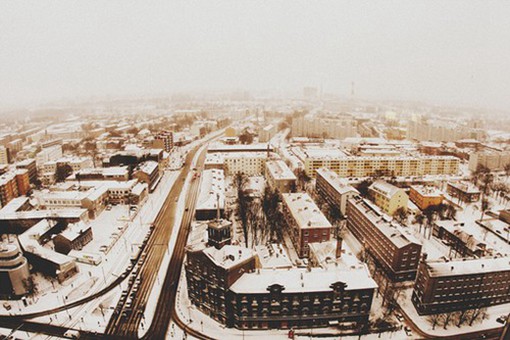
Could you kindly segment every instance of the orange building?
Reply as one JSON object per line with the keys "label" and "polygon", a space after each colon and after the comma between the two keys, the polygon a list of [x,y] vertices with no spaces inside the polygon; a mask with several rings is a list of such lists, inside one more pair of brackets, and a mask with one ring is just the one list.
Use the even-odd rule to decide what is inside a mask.
{"label": "orange building", "polygon": [[17,169],[15,173],[16,175],[16,179],[18,191],[19,196],[20,195],[27,195],[27,194],[30,190],[30,180],[29,171],[25,169]]}
{"label": "orange building", "polygon": [[15,173],[10,172],[0,176],[0,203],[2,207],[4,206],[13,199],[19,196],[18,192],[18,188]]}
{"label": "orange building", "polygon": [[435,187],[431,186],[425,186],[417,185],[415,186],[411,186],[409,196],[410,200],[420,209],[423,210],[431,206],[437,205],[441,204],[443,200],[443,196],[441,191]]}

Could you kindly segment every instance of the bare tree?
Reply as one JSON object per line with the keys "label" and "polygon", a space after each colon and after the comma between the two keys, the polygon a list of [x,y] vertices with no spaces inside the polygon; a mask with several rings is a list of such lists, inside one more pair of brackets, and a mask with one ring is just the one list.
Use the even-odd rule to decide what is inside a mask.
{"label": "bare tree", "polygon": [[249,206],[248,198],[245,193],[244,188],[247,181],[247,177],[242,173],[237,173],[234,178],[234,184],[237,190],[237,214],[240,220],[244,238],[245,246],[248,247],[248,215],[247,217],[248,211],[248,204]]}
{"label": "bare tree", "polygon": [[475,321],[481,321],[487,318],[488,317],[487,308],[485,307],[479,307],[475,309],[474,309],[471,314],[469,319],[469,323],[470,327]]}
{"label": "bare tree", "polygon": [[448,326],[449,325],[451,324],[453,316],[454,316],[453,312],[446,312],[448,313],[443,313],[441,318],[443,326],[444,329],[446,330]]}
{"label": "bare tree", "polygon": [[401,224],[407,225],[408,211],[403,207],[399,207],[392,216]]}
{"label": "bare tree", "polygon": [[441,314],[432,314],[427,316],[427,321],[431,324],[432,328],[432,330],[434,330],[436,325],[438,325],[441,320]]}
{"label": "bare tree", "polygon": [[491,204],[487,198],[484,198],[481,203],[481,214],[480,221],[483,220],[483,219],[485,212],[491,208]]}

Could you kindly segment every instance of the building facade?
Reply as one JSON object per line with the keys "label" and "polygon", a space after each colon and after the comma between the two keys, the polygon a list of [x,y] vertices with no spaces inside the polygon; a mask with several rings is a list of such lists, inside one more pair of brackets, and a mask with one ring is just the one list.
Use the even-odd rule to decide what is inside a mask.
{"label": "building facade", "polygon": [[434,314],[486,307],[510,302],[510,259],[507,257],[475,259],[467,259],[446,262],[442,261],[426,261],[426,256],[420,264],[412,296],[412,301],[417,311],[421,315]]}
{"label": "building facade", "polygon": [[407,210],[409,198],[404,190],[384,181],[375,181],[369,188],[369,196],[372,201],[385,213],[391,216],[393,216],[398,209],[402,209]]}
{"label": "building facade", "polygon": [[443,196],[440,190],[435,187],[427,186],[414,185],[410,187],[409,199],[421,210],[424,210],[431,206],[436,206],[441,204],[443,200]]}
{"label": "building facade", "polygon": [[283,160],[267,160],[265,167],[265,177],[270,187],[277,190],[281,193],[287,193],[292,192],[295,190],[297,178],[290,168],[286,164]]}
{"label": "building facade", "polygon": [[329,205],[337,207],[341,213],[344,217],[346,213],[347,200],[359,194],[359,193],[356,189],[349,185],[344,184],[336,173],[326,168],[317,169],[316,186],[316,190]]}
{"label": "building facade", "polygon": [[394,281],[402,281],[413,280],[415,277],[421,251],[421,245],[406,231],[399,225],[393,222],[389,217],[368,201],[359,197],[348,199],[347,206],[347,226],[357,239],[363,244],[365,249],[382,268],[390,279]]}
{"label": "building facade", "polygon": [[308,257],[309,253],[309,243],[329,241],[331,232],[332,225],[323,214],[315,203],[308,194],[304,193],[282,193],[283,203],[283,212],[286,222],[290,228],[290,237],[293,243],[299,257]]}
{"label": "building facade", "polygon": [[15,244],[0,244],[0,296],[5,297],[10,297],[21,296],[28,293],[26,282],[30,275],[28,263],[26,259]]}
{"label": "building facade", "polygon": [[475,202],[479,200],[481,194],[477,187],[469,183],[465,182],[460,182],[456,183],[452,182],[447,182],[447,192],[451,197],[456,198],[463,202],[470,203]]}

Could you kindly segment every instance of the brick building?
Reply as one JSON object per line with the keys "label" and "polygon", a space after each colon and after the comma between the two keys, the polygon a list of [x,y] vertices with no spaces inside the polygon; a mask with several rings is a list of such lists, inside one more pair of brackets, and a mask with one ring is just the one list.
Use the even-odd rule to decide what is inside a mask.
{"label": "brick building", "polygon": [[304,193],[282,193],[283,201],[283,212],[285,219],[289,226],[290,237],[299,256],[300,257],[308,257],[309,253],[309,243],[319,242],[325,242],[330,240],[331,224],[319,209],[308,194]]}
{"label": "brick building", "polygon": [[368,201],[359,197],[348,199],[347,206],[347,227],[361,243],[365,245],[366,250],[383,269],[391,280],[399,281],[413,280],[415,277],[421,250],[421,246],[408,231],[404,230],[401,226],[392,221],[390,217],[384,214],[376,207]]}

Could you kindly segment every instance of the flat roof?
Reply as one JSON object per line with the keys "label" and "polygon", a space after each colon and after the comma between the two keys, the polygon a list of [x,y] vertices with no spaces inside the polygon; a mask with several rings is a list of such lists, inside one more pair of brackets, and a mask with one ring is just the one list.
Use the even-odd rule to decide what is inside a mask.
{"label": "flat roof", "polygon": [[296,176],[283,160],[270,160],[266,162],[266,166],[272,177],[277,180],[296,180]]}
{"label": "flat roof", "polygon": [[465,259],[447,262],[441,261],[426,261],[426,267],[431,277],[435,277],[465,275],[478,275],[487,273],[505,271],[505,272],[510,271],[510,257],[501,257],[497,258]]}
{"label": "flat roof", "polygon": [[413,185],[409,187],[411,188],[411,189],[416,191],[419,194],[424,197],[441,197],[443,194],[441,190],[434,186],[417,185]]}
{"label": "flat roof", "polygon": [[366,269],[342,270],[315,268],[310,270],[299,268],[294,268],[290,269],[261,269],[256,272],[243,274],[230,288],[233,292],[251,294],[249,293],[268,294],[267,288],[272,285],[277,284],[284,287],[283,293],[294,293],[332,291],[331,287],[334,283],[341,282],[345,284],[345,290],[374,289],[378,287],[376,283],[370,276]]}
{"label": "flat roof", "polygon": [[357,189],[347,184],[347,181],[343,180],[337,173],[327,168],[321,168],[316,170],[317,176],[322,178],[336,191],[341,194],[346,194],[344,193],[350,192],[359,193]]}
{"label": "flat roof", "polygon": [[200,188],[196,208],[196,210],[211,209],[218,209],[218,200],[219,202],[219,208],[223,209],[225,205],[225,178],[223,170],[216,169],[202,170]]}
{"label": "flat roof", "polygon": [[295,220],[300,229],[317,228],[332,228],[331,224],[308,194],[306,193],[283,193],[282,195],[283,199],[291,214]]}
{"label": "flat roof", "polygon": [[372,225],[379,229],[398,249],[413,243],[419,245],[420,244],[410,232],[404,228],[390,217],[382,212],[379,207],[376,206],[369,201],[358,197],[349,199],[355,208],[359,211],[370,221]]}
{"label": "flat roof", "polygon": [[203,250],[204,254],[210,258],[216,265],[225,269],[229,269],[250,259],[254,257],[255,255],[254,251],[250,249],[244,247],[233,245],[224,245],[221,249],[217,249],[214,247],[209,247]]}

